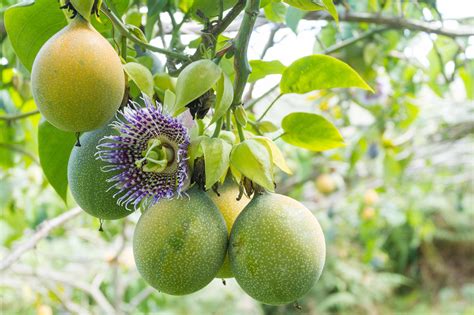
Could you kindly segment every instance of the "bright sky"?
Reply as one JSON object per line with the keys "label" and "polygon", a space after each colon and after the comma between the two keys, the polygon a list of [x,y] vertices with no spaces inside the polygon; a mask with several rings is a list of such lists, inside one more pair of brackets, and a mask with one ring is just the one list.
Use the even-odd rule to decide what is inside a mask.
{"label": "bright sky", "polygon": [[474,0],[437,0],[438,10],[443,14],[444,18],[455,18],[474,17]]}

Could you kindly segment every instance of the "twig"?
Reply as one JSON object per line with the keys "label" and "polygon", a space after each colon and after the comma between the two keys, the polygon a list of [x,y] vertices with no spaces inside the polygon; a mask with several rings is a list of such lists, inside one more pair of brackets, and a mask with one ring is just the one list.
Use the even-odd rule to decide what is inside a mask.
{"label": "twig", "polygon": [[220,34],[225,31],[228,26],[234,21],[243,9],[245,5],[246,0],[239,0],[223,19],[211,29],[211,33],[216,36]]}
{"label": "twig", "polygon": [[[367,13],[359,13],[347,11],[342,13],[338,16],[340,21],[350,22],[367,23],[387,26],[393,29],[406,29],[447,36],[450,37],[466,37],[474,35],[474,28],[470,27],[459,27],[456,29],[449,29],[442,26],[437,26],[437,23],[426,22],[400,17],[386,16]],[[333,18],[327,13],[323,11],[315,11],[307,14],[303,19],[310,20],[332,20]]]}
{"label": "twig", "polygon": [[73,278],[69,275],[46,269],[40,268],[37,270],[24,266],[16,266],[11,269],[15,274],[35,277],[36,278],[41,278],[45,280],[50,280],[61,283],[71,287],[76,288],[88,294],[96,301],[98,306],[103,310],[103,314],[112,315],[116,314],[116,311],[99,288],[98,287],[89,285],[88,283],[77,278],[78,277]]}
{"label": "twig", "polygon": [[25,242],[21,244],[17,247],[7,256],[3,258],[0,264],[0,272],[8,268],[18,260],[19,260],[24,253],[34,248],[37,244],[40,241],[44,238],[47,237],[52,230],[62,225],[68,221],[74,218],[80,214],[82,210],[78,206],[52,219],[45,221],[40,225],[38,230],[30,237]]}
{"label": "twig", "polygon": [[78,314],[85,315],[90,314],[87,310],[83,308],[79,305],[75,303],[66,295],[61,292],[52,285],[48,285],[42,284],[47,287],[50,292],[56,297],[63,306],[65,309],[74,314]]}
{"label": "twig", "polygon": [[326,54],[331,54],[349,46],[361,40],[368,38],[377,33],[383,32],[391,29],[387,27],[379,27],[371,30],[369,30],[359,35],[339,42],[325,49],[324,49],[323,53]]}
{"label": "twig", "polygon": [[252,110],[255,105],[256,104],[260,101],[266,97],[279,87],[279,83],[272,87],[263,94],[255,99],[249,104],[246,107],[247,110]]}
{"label": "twig", "polygon": [[102,13],[109,18],[110,22],[111,21],[121,34],[125,36],[130,40],[143,48],[166,55],[172,58],[183,61],[188,61],[190,56],[181,53],[162,48],[144,42],[134,35],[135,34],[130,33],[126,27],[118,17],[102,2],[101,11]]}
{"label": "twig", "polygon": [[17,120],[21,119],[26,118],[33,115],[39,114],[39,110],[35,110],[26,113],[14,114],[12,114],[0,116],[0,120],[6,121],[8,122]]}
{"label": "twig", "polygon": [[283,94],[279,94],[270,104],[262,114],[257,120],[257,122],[260,122],[265,116],[277,101],[281,98]]}
{"label": "twig", "polygon": [[134,297],[130,302],[129,304],[129,308],[134,311],[136,311],[136,309],[140,304],[142,302],[151,294],[156,291],[152,287],[148,286],[136,295]]}

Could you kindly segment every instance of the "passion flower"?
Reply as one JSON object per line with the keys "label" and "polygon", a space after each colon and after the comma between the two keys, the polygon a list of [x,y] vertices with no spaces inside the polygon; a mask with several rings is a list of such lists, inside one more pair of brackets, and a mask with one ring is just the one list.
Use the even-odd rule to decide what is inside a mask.
{"label": "passion flower", "polygon": [[189,145],[189,138],[187,130],[179,119],[164,114],[159,104],[153,105],[149,100],[145,99],[146,107],[141,107],[136,103],[132,102],[118,114],[116,120],[110,125],[118,131],[119,135],[105,136],[97,147],[98,158],[109,164],[101,169],[105,172],[114,172],[114,176],[107,180],[113,185],[108,189],[117,189],[114,198],[118,196],[117,203],[128,208],[131,204],[135,210],[140,206],[147,207],[164,198],[171,198],[176,195],[180,195],[189,185],[189,171],[187,150]]}

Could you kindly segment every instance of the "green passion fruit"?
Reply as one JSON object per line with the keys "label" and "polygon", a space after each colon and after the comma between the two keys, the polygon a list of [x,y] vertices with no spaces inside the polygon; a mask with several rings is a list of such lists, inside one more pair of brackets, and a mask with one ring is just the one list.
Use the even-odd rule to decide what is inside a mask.
{"label": "green passion fruit", "polygon": [[104,172],[100,169],[107,164],[96,158],[96,147],[104,136],[114,134],[115,130],[110,125],[96,130],[85,133],[80,137],[81,147],[73,147],[68,164],[68,182],[72,195],[78,204],[83,210],[91,215],[101,219],[111,220],[122,218],[132,213],[124,207],[117,205],[117,200],[113,196],[116,190],[108,190],[112,184],[106,181],[113,176],[113,172]]}
{"label": "green passion fruit", "polygon": [[278,305],[293,302],[304,295],[320,277],[325,261],[325,239],[321,228],[317,220],[305,206],[293,199],[282,195],[270,193],[255,196],[252,200],[244,209],[235,222],[232,228],[229,245],[229,255],[232,270],[237,281],[244,291],[255,299],[265,304]]}
{"label": "green passion fruit", "polygon": [[136,227],[133,240],[133,250],[137,269],[147,283],[162,292],[173,295],[182,295],[194,292],[206,286],[216,275],[224,260],[228,242],[226,225],[224,219],[212,201],[205,192],[194,187],[185,192],[190,198],[184,196],[179,198],[161,200],[143,213]]}

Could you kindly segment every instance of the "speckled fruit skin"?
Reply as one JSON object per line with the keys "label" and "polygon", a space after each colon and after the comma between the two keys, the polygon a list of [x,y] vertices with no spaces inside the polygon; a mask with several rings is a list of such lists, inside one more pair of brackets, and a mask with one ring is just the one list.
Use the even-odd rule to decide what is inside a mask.
{"label": "speckled fruit skin", "polygon": [[103,37],[86,21],[78,16],[68,25],[48,40],[39,51],[33,64],[31,78],[33,96],[40,111],[47,120],[56,127],[65,131],[78,132],[88,131],[99,128],[112,119],[122,100],[125,88],[125,79],[122,65],[119,57],[107,40]]}
{"label": "speckled fruit skin", "polygon": [[278,194],[265,193],[265,194],[254,197],[236,220],[232,229],[229,246],[229,253],[232,270],[237,281],[244,291],[255,299],[266,304],[277,305],[290,303],[295,301],[306,293],[320,277],[325,261],[325,241],[323,232],[317,220],[308,209],[294,199]]}
{"label": "speckled fruit skin", "polygon": [[[239,194],[239,187],[229,178],[227,178],[223,185],[218,188],[219,196],[212,190],[208,191],[208,194],[223,216],[226,224],[229,235],[232,227],[237,217],[249,202],[251,200],[243,194],[241,200],[236,200]],[[233,274],[231,270],[230,263],[228,255],[226,255],[224,262],[217,275],[218,278],[232,278]]]}
{"label": "speckled fruit skin", "polygon": [[152,286],[162,292],[173,295],[180,295],[189,294],[206,286],[216,275],[223,263],[227,248],[227,231],[224,219],[212,201],[205,192],[194,187],[186,192],[190,198],[184,197],[167,200],[162,200],[144,212],[136,226],[133,241],[133,249],[136,266],[142,277]]}
{"label": "speckled fruit skin", "polygon": [[115,175],[111,172],[106,173],[101,171],[101,167],[106,165],[103,161],[97,160],[95,154],[98,143],[101,138],[107,135],[112,135],[116,133],[111,127],[107,126],[100,129],[90,132],[85,133],[80,137],[81,147],[74,147],[71,153],[68,164],[68,183],[72,194],[78,205],[85,211],[91,215],[101,219],[112,220],[122,218],[132,213],[132,211],[118,205],[113,197],[116,190],[107,191],[111,184],[105,181]]}

